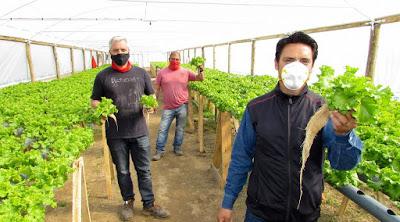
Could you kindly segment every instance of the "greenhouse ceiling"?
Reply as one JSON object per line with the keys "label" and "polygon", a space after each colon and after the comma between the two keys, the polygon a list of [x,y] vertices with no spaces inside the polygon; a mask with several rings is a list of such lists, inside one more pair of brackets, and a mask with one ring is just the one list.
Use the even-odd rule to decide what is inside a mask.
{"label": "greenhouse ceiling", "polygon": [[400,0],[308,0],[298,1],[294,0],[244,1],[221,1],[211,0],[207,1],[169,0],[70,0],[66,1],[46,0],[18,0],[14,1],[3,1],[0,10],[0,35],[26,38],[26,39],[98,49],[108,51],[108,41],[112,36],[119,35],[127,37],[130,45],[131,51],[140,53],[163,52],[175,49],[179,49],[260,36],[291,32],[297,30],[328,26],[359,21],[371,21],[375,18],[400,13]]}

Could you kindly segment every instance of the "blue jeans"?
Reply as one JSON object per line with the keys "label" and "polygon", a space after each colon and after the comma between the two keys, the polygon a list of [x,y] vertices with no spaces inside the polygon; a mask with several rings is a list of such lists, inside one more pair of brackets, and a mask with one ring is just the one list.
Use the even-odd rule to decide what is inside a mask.
{"label": "blue jeans", "polygon": [[133,184],[131,179],[129,167],[129,156],[131,156],[137,175],[138,181],[138,185],[144,207],[149,207],[153,205],[154,201],[154,196],[152,188],[152,181],[150,169],[150,151],[149,136],[141,136],[143,137],[124,139],[107,139],[108,146],[109,146],[113,162],[115,164],[117,171],[117,178],[123,200],[127,201],[134,198]]}
{"label": "blue jeans", "polygon": [[176,118],[176,125],[175,136],[173,146],[175,151],[181,150],[181,146],[183,142],[184,133],[184,129],[186,124],[187,110],[187,104],[184,104],[179,107],[175,109],[167,110],[163,110],[156,145],[157,153],[164,153],[165,151],[165,145],[167,141],[169,128],[174,118]]}
{"label": "blue jeans", "polygon": [[253,214],[248,210],[250,209],[247,209],[246,212],[244,222],[267,222],[261,218],[258,217]]}

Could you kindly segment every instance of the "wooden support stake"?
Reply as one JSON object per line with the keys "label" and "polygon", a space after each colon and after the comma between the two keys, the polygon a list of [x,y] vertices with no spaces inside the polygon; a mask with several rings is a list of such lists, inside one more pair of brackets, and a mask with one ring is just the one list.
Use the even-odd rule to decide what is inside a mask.
{"label": "wooden support stake", "polygon": [[376,196],[376,200],[379,202],[382,202],[383,200],[383,196],[381,192],[379,191],[375,191]]}
{"label": "wooden support stake", "polygon": [[52,46],[54,58],[55,63],[56,73],[57,79],[60,79],[61,77],[60,66],[58,56],[57,50],[55,45],[53,46]]}
{"label": "wooden support stake", "polygon": [[106,125],[105,127],[106,121],[104,120],[102,120],[102,139],[103,149],[104,161],[104,165],[106,181],[106,190],[108,199],[112,199],[112,178],[114,178],[114,172],[112,163],[112,159],[110,153],[109,148],[107,144],[106,137]]}
{"label": "wooden support stake", "polygon": [[[218,169],[218,172],[221,168],[222,162],[222,152],[221,145],[222,141],[221,134],[221,123],[219,120],[217,123],[216,132],[215,149],[213,157],[213,161],[212,166],[213,164],[214,168]],[[218,116],[219,115],[217,113],[216,116]],[[221,179],[219,182],[222,181]],[[218,117],[216,118],[220,119]],[[219,174],[221,174],[220,172]]]}
{"label": "wooden support stake", "polygon": [[74,64],[74,57],[73,48],[70,48],[70,52],[71,62],[71,67],[72,69],[71,74],[75,73]]}
{"label": "wooden support stake", "polygon": [[251,51],[251,75],[254,75],[255,61],[255,45],[256,41],[254,40],[252,40]]}
{"label": "wooden support stake", "polygon": [[27,42],[26,43],[26,52],[27,60],[29,68],[31,80],[31,82],[35,82],[36,81],[36,77],[33,64],[32,60],[31,51],[31,45],[29,41]]}
{"label": "wooden support stake", "polygon": [[229,43],[228,46],[228,73],[230,73],[231,69],[231,43]]}
{"label": "wooden support stake", "polygon": [[338,211],[337,216],[341,217],[344,213],[347,207],[349,202],[349,198],[348,198],[345,196],[343,196],[341,205]]}
{"label": "wooden support stake", "polygon": [[188,110],[188,124],[190,132],[194,132],[194,125],[193,114],[193,110],[192,97],[193,93],[192,90],[189,89],[189,93]]}
{"label": "wooden support stake", "polygon": [[[72,178],[73,178],[72,186],[73,190],[72,195],[72,221],[75,222],[81,222],[82,220],[82,181],[83,183],[84,189],[83,198],[85,199],[85,203],[84,206],[86,211],[84,213],[86,221],[87,221],[91,222],[91,218],[88,198],[86,180],[84,169],[84,165],[83,158],[81,157],[73,163],[73,167],[74,171]],[[83,182],[82,180],[83,177]]]}
{"label": "wooden support stake", "polygon": [[88,69],[87,68],[86,63],[86,54],[85,49],[82,49],[83,58],[83,62],[84,70]]}
{"label": "wooden support stake", "polygon": [[380,30],[381,24],[377,23],[371,24],[370,40],[368,57],[366,71],[366,76],[369,77],[373,80],[374,80],[375,73],[376,61],[378,49],[379,42]]}
{"label": "wooden support stake", "polygon": [[221,143],[222,163],[222,179],[221,184],[222,188],[225,185],[226,179],[228,173],[228,169],[231,158],[232,146],[232,131],[231,118],[231,114],[227,112],[222,112],[220,113],[220,117]]}
{"label": "wooden support stake", "polygon": [[199,103],[198,120],[198,132],[199,146],[199,150],[202,154],[203,153],[205,152],[204,147],[204,138],[203,134],[204,130],[203,131],[204,125],[203,114],[204,104],[204,100],[202,95],[199,95]]}
{"label": "wooden support stake", "polygon": [[213,69],[217,68],[216,67],[216,49],[214,45],[213,47]]}

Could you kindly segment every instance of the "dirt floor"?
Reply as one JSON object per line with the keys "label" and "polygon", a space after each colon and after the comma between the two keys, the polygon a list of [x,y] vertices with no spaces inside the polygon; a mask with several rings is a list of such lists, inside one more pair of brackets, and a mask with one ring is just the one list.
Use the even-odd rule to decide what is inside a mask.
{"label": "dirt floor", "polygon": [[[215,123],[211,120],[207,120],[205,130],[205,154],[199,154],[198,149],[197,135],[186,132],[183,147],[185,155],[177,158],[172,151],[172,143],[175,127],[171,127],[168,140],[166,156],[159,161],[152,163],[152,169],[153,185],[157,203],[168,209],[172,217],[163,221],[180,222],[209,222],[216,221],[216,215],[223,193],[214,177],[210,167],[215,140]],[[113,182],[113,200],[106,199],[105,178],[103,170],[103,157],[101,143],[100,132],[97,128],[95,136],[97,141],[83,154],[85,167],[92,221],[99,222],[110,222],[119,221],[117,212],[122,202],[117,183]],[[342,195],[326,184],[325,199],[322,206],[320,222],[348,221],[378,221],[351,202],[342,218],[335,217],[342,200]],[[46,222],[71,222],[71,179],[69,179],[63,188],[56,192],[58,207],[54,209],[48,207],[46,215]],[[134,222],[142,222],[160,221],[141,214],[141,199],[137,187],[136,174],[132,167],[131,171],[134,183],[136,196]],[[152,115],[150,119],[150,138],[152,151],[154,152],[157,132],[160,120],[160,112]],[[235,222],[243,221],[245,206],[245,192],[242,192],[235,205]]]}

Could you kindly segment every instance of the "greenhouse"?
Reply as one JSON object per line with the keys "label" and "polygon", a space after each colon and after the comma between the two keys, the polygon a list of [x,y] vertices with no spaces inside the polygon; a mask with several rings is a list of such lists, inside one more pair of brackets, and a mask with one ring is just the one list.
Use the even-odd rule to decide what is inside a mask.
{"label": "greenhouse", "polygon": [[0,222],[39,221],[203,221],[400,221],[400,62],[400,2],[393,0],[372,1],[346,0],[341,1],[247,0],[223,1],[207,0],[90,0],[82,1],[19,0],[2,2],[0,15]]}

